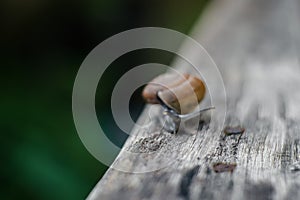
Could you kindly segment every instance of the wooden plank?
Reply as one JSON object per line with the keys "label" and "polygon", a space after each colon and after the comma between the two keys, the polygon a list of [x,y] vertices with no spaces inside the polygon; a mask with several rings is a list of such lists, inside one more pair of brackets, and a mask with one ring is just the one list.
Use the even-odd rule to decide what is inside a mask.
{"label": "wooden plank", "polygon": [[[161,169],[147,173],[125,173],[110,168],[91,193],[87,199],[257,199],[300,199],[300,95],[299,91],[300,83],[300,69],[299,65],[300,43],[300,30],[299,21],[300,3],[296,0],[254,0],[250,1],[240,0],[218,0],[213,3],[207,11],[202,21],[197,23],[191,35],[205,47],[216,62],[224,79],[227,96],[227,109],[226,126],[233,127],[239,125],[245,128],[244,134],[225,136],[224,133],[216,132],[213,128],[203,129],[194,134],[183,134],[173,135],[164,132],[158,134],[154,127],[149,131],[133,130],[123,149],[113,165],[126,167],[129,171],[141,171],[152,166]],[[232,172],[215,173],[213,166],[218,163],[227,163],[236,164],[236,169]],[[125,152],[149,152],[159,150],[159,154],[143,156],[129,154]],[[182,59],[177,59],[174,65],[181,69],[186,64]],[[148,119],[148,107],[138,121],[143,122]],[[171,159],[173,163],[164,163],[165,158]],[[183,45],[183,51],[189,51],[188,45]],[[223,166],[218,166],[220,171]],[[201,56],[198,63],[201,64]]]}

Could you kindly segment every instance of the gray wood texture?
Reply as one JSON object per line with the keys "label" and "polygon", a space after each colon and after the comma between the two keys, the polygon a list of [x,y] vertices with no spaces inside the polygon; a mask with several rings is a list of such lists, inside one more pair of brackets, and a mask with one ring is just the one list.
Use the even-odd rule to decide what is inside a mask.
{"label": "gray wood texture", "polygon": [[[216,0],[211,4],[190,34],[205,47],[220,69],[225,85],[227,97],[227,112],[225,126],[240,126],[246,129],[244,133],[227,136],[211,127],[204,127],[196,133],[190,133],[173,135],[165,132],[160,133],[154,128],[144,131],[135,128],[113,165],[126,167],[128,171],[141,171],[152,166],[155,171],[144,173],[127,173],[110,168],[89,195],[88,199],[114,200],[121,199],[239,199],[300,199],[300,68],[299,64],[300,46],[300,0]],[[226,171],[217,174],[213,166],[219,163],[236,164],[236,168],[232,172]],[[148,119],[149,106],[138,120],[141,124]],[[173,64],[178,68],[182,69],[183,61],[178,58]],[[125,151],[140,153],[148,153],[143,156],[125,153]],[[188,45],[183,45],[182,50],[189,51]],[[218,108],[213,113],[218,116]],[[158,154],[148,154],[158,150]],[[201,56],[198,63],[201,64]]]}

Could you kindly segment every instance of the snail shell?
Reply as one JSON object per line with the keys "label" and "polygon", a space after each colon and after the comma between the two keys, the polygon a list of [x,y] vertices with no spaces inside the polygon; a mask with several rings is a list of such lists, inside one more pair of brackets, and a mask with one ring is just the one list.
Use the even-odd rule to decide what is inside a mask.
{"label": "snail shell", "polygon": [[169,74],[163,74],[158,76],[148,83],[144,89],[142,93],[143,98],[148,102],[146,103],[156,104],[160,103],[157,98],[157,93],[160,91],[166,90],[166,89],[175,87],[186,81],[189,75],[187,74],[183,74],[181,75],[177,74],[173,74],[167,73]]}
{"label": "snail shell", "polygon": [[205,85],[201,80],[194,76],[187,74],[180,75],[172,74],[164,74],[159,76],[149,83],[145,88],[143,92],[143,96],[145,100],[149,103],[159,103],[157,96],[159,97],[163,104],[164,104],[173,110],[180,114],[186,114],[194,110],[198,105],[200,101],[204,98],[205,92]]}

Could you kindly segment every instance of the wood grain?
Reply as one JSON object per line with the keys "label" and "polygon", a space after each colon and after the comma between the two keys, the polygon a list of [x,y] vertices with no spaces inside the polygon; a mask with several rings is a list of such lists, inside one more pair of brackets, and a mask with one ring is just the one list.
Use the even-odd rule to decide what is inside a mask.
{"label": "wood grain", "polygon": [[[245,133],[226,136],[223,132],[217,132],[211,127],[204,127],[196,133],[191,133],[174,135],[158,131],[155,120],[151,121],[154,125],[149,130],[134,129],[115,162],[114,166],[124,166],[129,172],[142,171],[148,169],[160,169],[146,173],[126,173],[110,168],[91,193],[88,199],[184,199],[300,199],[300,68],[299,64],[300,46],[300,2],[296,0],[216,0],[208,9],[201,20],[196,24],[191,36],[201,43],[208,51],[220,69],[225,85],[227,97],[227,113],[225,125],[230,127],[239,126],[245,128]],[[236,169],[216,173],[213,168],[215,163],[236,164]],[[179,58],[174,61],[176,67],[184,70],[185,62]],[[142,123],[148,120],[148,107],[138,120]],[[188,45],[183,45],[183,51],[189,51]],[[138,153],[127,155],[126,151]],[[152,155],[148,152],[159,152]],[[202,64],[201,55],[198,60]],[[214,114],[218,115],[217,108]]]}

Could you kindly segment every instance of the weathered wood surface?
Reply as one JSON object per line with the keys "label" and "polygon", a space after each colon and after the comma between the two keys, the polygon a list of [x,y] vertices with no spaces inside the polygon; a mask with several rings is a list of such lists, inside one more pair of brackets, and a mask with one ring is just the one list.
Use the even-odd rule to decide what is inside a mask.
{"label": "weathered wood surface", "polygon": [[[227,136],[210,128],[201,130],[194,134],[183,134],[173,135],[166,133],[157,134],[155,130],[143,131],[135,129],[126,143],[123,149],[132,152],[147,152],[159,149],[159,155],[132,156],[122,152],[118,157],[114,165],[126,166],[128,171],[139,171],[152,165],[161,169],[146,173],[126,173],[110,168],[89,196],[88,199],[232,199],[300,199],[300,168],[299,164],[300,158],[300,79],[299,52],[300,42],[300,2],[296,0],[217,0],[210,7],[205,14],[202,21],[197,24],[191,35],[205,47],[216,62],[224,80],[227,96],[227,115],[225,125],[230,126],[240,125],[245,128],[244,134]],[[236,169],[232,172],[214,173],[213,166],[217,162],[237,163]],[[147,120],[147,108],[139,121]],[[163,158],[167,158],[173,161],[167,165],[163,162]],[[183,61],[177,60],[174,64],[180,68]],[[214,114],[218,115],[217,108]]]}

